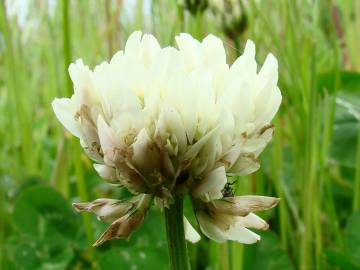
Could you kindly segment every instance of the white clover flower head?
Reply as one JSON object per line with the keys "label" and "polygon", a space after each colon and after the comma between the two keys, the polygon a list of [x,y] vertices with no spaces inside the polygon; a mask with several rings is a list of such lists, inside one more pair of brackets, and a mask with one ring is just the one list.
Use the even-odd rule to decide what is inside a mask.
{"label": "white clover flower head", "polygon": [[[56,116],[68,131],[78,138],[87,155],[96,162],[94,166],[100,176],[111,183],[125,187],[136,196],[129,203],[103,200],[87,204],[75,204],[76,209],[94,212],[109,221],[113,221],[106,233],[97,241],[96,245],[115,237],[126,237],[139,226],[152,202],[161,207],[169,207],[173,202],[174,196],[189,194],[193,202],[200,228],[209,237],[216,240],[230,239],[248,243],[253,234],[244,227],[259,227],[261,222],[251,212],[271,208],[277,203],[277,199],[249,197],[250,205],[241,198],[226,194],[227,176],[246,175],[255,171],[260,167],[257,158],[272,138],[274,127],[271,122],[281,103],[281,94],[277,85],[278,75],[277,59],[270,53],[259,71],[255,59],[255,44],[247,40],[244,53],[230,66],[226,63],[226,54],[221,40],[211,34],[199,42],[184,32],[175,38],[179,48],[169,47],[161,48],[154,36],[135,31],[128,39],[124,51],[117,52],[109,62],[103,62],[92,70],[80,60],[70,65],[69,72],[74,85],[74,93],[71,98],[55,99],[52,104]],[[195,241],[198,237],[193,228],[188,228],[189,222],[184,220],[185,230],[192,236],[187,238]],[[241,232],[238,237],[228,237],[230,232]],[[221,222],[220,215],[226,215],[226,222]],[[214,232],[221,231],[221,237]]]}

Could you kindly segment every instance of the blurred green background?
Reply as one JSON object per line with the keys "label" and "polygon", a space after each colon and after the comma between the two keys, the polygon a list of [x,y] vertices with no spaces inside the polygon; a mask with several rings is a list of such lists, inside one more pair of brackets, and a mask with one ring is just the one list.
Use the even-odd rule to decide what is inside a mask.
{"label": "blurred green background", "polygon": [[199,244],[188,244],[193,269],[360,269],[360,142],[360,58],[360,0],[251,0],[171,0],[100,0],[0,0],[0,269],[168,269],[168,261],[163,216],[159,210],[153,209],[146,219],[144,225],[127,240],[113,240],[99,248],[90,247],[94,240],[106,226],[90,215],[75,214],[71,207],[71,202],[92,200],[100,197],[119,198],[126,195],[126,191],[108,185],[97,176],[90,161],[79,147],[78,141],[65,132],[56,119],[50,105],[54,97],[71,96],[72,88],[67,71],[68,64],[80,57],[92,67],[121,49],[130,33],[135,30],[153,33],[163,45],[174,45],[174,36],[181,32],[188,32],[200,39],[211,33],[221,37],[224,43],[230,64],[241,53],[248,37],[257,44],[257,60],[262,64],[267,53],[272,52],[279,60],[279,83],[283,96],[283,102],[274,123],[277,128],[272,142],[261,156],[261,169],[253,175],[237,179],[236,194],[257,194],[282,197],[280,205],[262,216],[270,223],[271,230],[262,233],[262,242],[249,246],[231,242],[219,244],[203,238]]}

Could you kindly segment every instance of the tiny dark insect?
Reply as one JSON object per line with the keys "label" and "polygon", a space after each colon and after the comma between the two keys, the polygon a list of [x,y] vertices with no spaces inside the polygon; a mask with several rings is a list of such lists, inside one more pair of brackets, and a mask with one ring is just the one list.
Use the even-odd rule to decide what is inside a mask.
{"label": "tiny dark insect", "polygon": [[235,193],[234,195],[234,188],[232,186],[238,181],[234,181],[230,183],[226,183],[222,191],[223,196],[226,197],[234,197]]}

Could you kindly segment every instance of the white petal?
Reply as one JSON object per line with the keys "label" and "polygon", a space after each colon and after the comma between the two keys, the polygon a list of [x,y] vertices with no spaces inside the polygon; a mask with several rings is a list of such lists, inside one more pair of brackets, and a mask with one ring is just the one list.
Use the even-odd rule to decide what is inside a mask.
{"label": "white petal", "polygon": [[145,128],[143,128],[139,133],[136,138],[134,143],[132,144],[133,154],[131,162],[138,171],[145,177],[150,177],[160,173],[165,177],[169,177],[174,174],[174,169],[170,159],[167,152],[161,150],[149,136]]}
{"label": "white petal", "polygon": [[74,86],[74,95],[80,107],[83,104],[90,106],[93,105],[98,98],[98,94],[96,93],[96,89],[94,88],[93,75],[92,71],[90,70],[88,66],[84,65],[82,59],[79,59],[74,62],[76,63],[71,63],[68,68],[69,74]]}
{"label": "white petal", "polygon": [[279,202],[279,198],[265,196],[245,195],[243,196],[239,196],[235,197],[235,202],[237,206],[237,207],[241,207],[245,209],[248,209],[249,212],[265,210],[275,207]]}
{"label": "white petal", "polygon": [[184,156],[184,160],[190,160],[194,158],[199,152],[202,148],[216,132],[218,129],[219,128],[214,128],[193,145],[191,146]]}
{"label": "white petal", "polygon": [[220,161],[221,162],[223,163],[226,169],[228,169],[232,167],[238,158],[241,152],[241,147],[243,146],[239,143],[229,149],[229,151],[224,154]]}
{"label": "white petal", "polygon": [[133,150],[132,163],[142,174],[151,173],[158,169],[160,161],[160,154],[157,148],[153,143],[144,127],[137,136],[135,141],[132,145]]}
{"label": "white petal", "polygon": [[240,155],[240,156],[233,166],[232,166],[228,172],[228,175],[232,176],[243,175],[247,175],[252,173],[256,171],[260,168],[260,163],[253,157],[252,156]]}
{"label": "white petal", "polygon": [[143,155],[151,142],[151,140],[145,128],[143,128],[139,133],[136,138],[135,142],[132,144],[134,152],[133,157],[133,161],[136,163],[143,163],[145,159],[149,158],[144,156]]}
{"label": "white petal", "polygon": [[95,169],[101,178],[106,179],[104,180],[109,180],[110,182],[114,182],[114,183],[118,182],[116,175],[116,171],[115,168],[106,165],[100,164],[95,164],[93,165]]}
{"label": "white petal", "polygon": [[203,49],[204,64],[216,65],[219,66],[225,64],[226,64],[226,56],[222,40],[211,34],[206,37],[202,41],[201,45]]}
{"label": "white petal", "polygon": [[158,42],[154,36],[150,34],[145,34],[142,39],[141,42],[141,56],[142,60],[145,65],[145,66],[149,67],[152,63],[156,54],[160,51],[160,46]]}
{"label": "white petal", "polygon": [[111,59],[110,64],[112,65],[116,65],[120,64],[123,59],[124,53],[122,50],[119,50],[119,51],[115,53]]}
{"label": "white petal", "polygon": [[199,184],[192,189],[191,191],[194,197],[198,197],[202,199],[204,201],[208,201],[222,198],[223,196],[221,191],[222,191],[224,187],[227,182],[226,171],[225,173],[225,168],[223,166],[215,169],[209,173],[202,179],[201,179]]}
{"label": "white petal", "polygon": [[75,116],[76,112],[73,104],[71,99],[65,98],[60,98],[62,99],[55,98],[52,103],[52,106],[56,116],[58,119],[67,130],[75,136],[79,138],[81,137],[81,133],[80,126],[79,122],[75,120]]}
{"label": "white petal", "polygon": [[217,226],[216,226],[214,222],[207,214],[202,211],[197,211],[196,214],[197,219],[200,226],[201,231],[209,238],[217,242],[221,243],[226,241],[227,237],[223,230],[222,230]]}
{"label": "white petal", "polygon": [[234,116],[231,111],[227,108],[226,108],[222,114],[223,119],[220,127],[221,131],[218,132],[221,134],[221,143],[223,151],[228,151],[233,147],[235,134],[236,130],[235,129],[235,121]]}
{"label": "white petal", "polygon": [[187,240],[192,243],[196,243],[196,242],[200,241],[201,238],[199,234],[192,226],[186,218],[184,215],[183,223],[184,221],[184,226],[185,236],[186,240]]}
{"label": "white petal", "polygon": [[225,88],[222,94],[219,98],[217,102],[220,106],[225,107],[233,114],[235,126],[235,130],[237,130],[237,134],[241,135],[240,134],[247,131],[247,124],[253,120],[254,107],[253,98],[251,92],[251,88],[252,82],[246,80],[247,75],[242,76],[238,75],[246,71],[236,71],[229,80],[228,84]]}
{"label": "white petal", "polygon": [[221,163],[219,166],[215,166],[216,161],[218,160],[221,153],[221,145],[220,138],[215,136],[212,136],[212,137],[208,142],[203,148],[197,157],[192,163],[190,169],[194,175],[203,175],[214,168],[221,167],[223,167]]}
{"label": "white petal", "polygon": [[246,140],[242,146],[242,152],[245,153],[252,153],[258,150],[258,149],[262,149],[266,146],[267,142],[265,142],[265,140],[261,138],[256,138],[250,138]]}
{"label": "white petal", "polygon": [[277,60],[274,55],[270,53],[271,54],[268,54],[260,71],[258,75],[259,77],[260,87],[261,88],[257,90],[264,90],[264,88],[262,88],[266,85],[271,87],[269,88],[273,88],[277,84],[278,78],[278,64]]}
{"label": "white petal", "polygon": [[97,126],[100,143],[102,149],[104,154],[104,162],[112,166],[115,161],[116,157],[116,155],[115,151],[118,147],[118,142],[117,142],[115,134],[111,127],[109,127],[101,115],[99,115],[97,122]]}
{"label": "white petal", "polygon": [[[269,54],[264,63],[262,68],[259,73],[257,80],[258,84],[255,88],[256,93],[254,93],[256,97],[255,101],[256,105],[255,115],[258,117],[263,118],[265,113],[267,113],[273,106],[274,101],[272,100],[277,88],[278,74],[278,66],[276,58],[271,54]],[[273,114],[271,117],[272,118]]]}
{"label": "white petal", "polygon": [[134,31],[128,38],[125,47],[125,55],[129,57],[137,57],[139,53],[140,49],[140,42],[142,34],[142,32],[140,31]]}
{"label": "white petal", "polygon": [[248,195],[243,196],[229,197],[225,197],[220,200],[216,200],[212,202],[213,205],[216,210],[217,211],[223,214],[238,216],[244,216],[251,212],[260,211],[270,209],[276,206],[279,202],[280,198],[262,196]]}
{"label": "white petal", "polygon": [[250,58],[254,58],[255,56],[256,51],[255,50],[255,45],[253,41],[249,39],[250,40],[247,40],[244,51],[243,55],[247,55]]}
{"label": "white petal", "polygon": [[245,47],[244,52],[232,65],[230,69],[230,73],[234,76],[241,76],[246,78],[246,76],[249,75],[254,75],[256,74],[257,64],[255,60],[255,44],[250,40],[248,40]]}
{"label": "white petal", "polygon": [[177,43],[180,50],[180,52],[183,57],[185,64],[187,68],[188,72],[190,72],[200,65],[201,61],[200,56],[200,42],[195,39],[190,35],[185,33],[181,33],[180,35],[175,38]]}
{"label": "white petal", "polygon": [[103,158],[96,148],[92,147],[89,147],[87,142],[86,142],[82,139],[80,139],[80,144],[82,148],[83,148],[85,152],[88,156],[88,157],[94,161],[100,163],[104,163]]}
{"label": "white petal", "polygon": [[257,242],[260,240],[260,236],[244,227],[240,226],[239,224],[235,224],[235,226],[231,226],[229,230],[227,232],[226,236],[228,240],[237,241],[244,244],[252,244]]}
{"label": "white petal", "polygon": [[275,129],[274,126],[268,125],[270,126],[266,126],[261,129],[260,132],[261,133],[259,137],[260,140],[263,140],[264,144],[260,147],[259,147],[253,151],[255,155],[255,157],[258,157],[261,152],[263,151],[266,146],[271,140],[273,136],[274,130]]}
{"label": "white petal", "polygon": [[[252,244],[260,240],[260,236],[256,234],[244,227],[243,227],[241,223],[235,221],[235,223],[229,224],[227,229],[223,229],[216,225],[214,221],[209,215],[202,211],[198,211],[196,214],[200,227],[202,231],[206,236],[215,241],[221,243],[227,240],[237,241],[241,243],[248,244]],[[220,220],[216,222],[221,222],[221,220]],[[226,228],[227,226],[223,227]]]}
{"label": "white petal", "polygon": [[257,116],[256,123],[257,127],[260,127],[270,123],[270,122],[273,118],[278,110],[281,103],[282,97],[280,90],[277,86],[272,92],[272,93],[271,97],[270,97],[265,109],[262,111],[261,115]]}
{"label": "white petal", "polygon": [[159,132],[161,137],[167,137],[163,135],[167,134],[165,133],[173,134],[176,138],[180,152],[183,153],[184,150],[187,142],[186,134],[181,119],[180,114],[172,107],[167,105],[163,105],[165,106],[162,106],[161,111],[159,116],[159,120],[155,134],[156,134],[155,137]]}
{"label": "white petal", "polygon": [[248,215],[244,217],[240,216],[236,218],[236,222],[241,226],[249,228],[253,228],[263,230],[265,230],[269,228],[269,226],[266,221],[262,219],[258,216],[252,213],[249,213]]}
{"label": "white petal", "polygon": [[90,72],[88,66],[85,66],[82,59],[77,59],[75,62],[70,64],[68,69],[69,75],[75,87],[75,91],[77,89],[80,83],[81,81],[82,83],[82,78],[85,72],[86,75],[86,72]]}

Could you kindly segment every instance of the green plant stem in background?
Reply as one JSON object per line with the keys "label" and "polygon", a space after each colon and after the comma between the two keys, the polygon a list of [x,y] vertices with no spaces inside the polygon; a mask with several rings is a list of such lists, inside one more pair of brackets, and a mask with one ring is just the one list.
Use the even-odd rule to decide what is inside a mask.
{"label": "green plant stem in background", "polygon": [[[276,131],[274,136],[273,149],[273,155],[272,164],[274,173],[274,182],[276,193],[279,198],[283,200],[281,204],[280,202],[279,208],[280,230],[282,248],[287,249],[287,229],[288,225],[287,204],[284,193],[283,186],[283,158],[281,140],[281,133]],[[280,122],[277,117],[274,122],[276,127],[281,127]]]}
{"label": "green plant stem in background", "polygon": [[2,185],[0,185],[0,216],[2,217],[0,220],[0,268],[5,270],[4,255],[6,251],[5,250],[5,218],[4,218],[6,213],[5,212],[6,202],[4,198],[5,198],[5,193],[2,187]]}
{"label": "green plant stem in background", "polygon": [[358,134],[357,139],[357,143],[356,162],[356,169],[354,185],[353,205],[353,211],[359,211],[360,209],[360,121],[359,123]]}
{"label": "green plant stem in background", "polygon": [[70,34],[69,13],[69,2],[68,0],[64,0],[63,3],[63,38],[64,62],[64,66],[66,85],[66,94],[70,96],[72,93],[72,87],[70,79],[71,78],[67,75],[68,67],[71,61],[71,45]]}
{"label": "green plant stem in background", "polygon": [[[88,201],[88,197],[85,180],[84,175],[81,158],[81,150],[76,140],[72,140],[72,149],[74,149],[74,157],[77,157],[74,159],[75,169],[76,181],[77,191],[82,202],[83,201]],[[88,214],[87,214],[82,216],[85,231],[88,242],[92,244],[94,240],[93,235],[94,237],[94,233],[90,215]],[[93,249],[89,248],[88,253],[90,258],[93,258]]]}
{"label": "green plant stem in background", "polygon": [[[25,112],[26,104],[23,100],[24,96],[20,90],[21,88],[21,81],[22,76],[17,76],[21,73],[23,75],[17,55],[18,50],[16,50],[18,44],[14,41],[13,32],[5,11],[5,1],[0,1],[0,21],[1,45],[4,45],[4,52],[6,53],[3,62],[5,68],[0,68],[5,80],[5,85],[7,90],[8,102],[7,108],[15,121],[8,122],[8,128],[16,132],[10,133],[8,134],[10,135],[8,140],[11,147],[18,147],[19,142],[21,154],[17,155],[18,160],[14,169],[13,170],[17,180],[21,179],[22,174],[18,172],[24,169],[31,170],[33,162],[28,157],[31,152],[31,136],[29,126],[28,113]],[[17,167],[18,163],[21,163],[21,170]]]}
{"label": "green plant stem in background", "polygon": [[170,270],[186,270],[190,269],[185,238],[183,216],[183,196],[176,196],[173,204],[169,208],[165,208],[165,221],[167,237],[168,244],[168,248],[170,260]]}
{"label": "green plant stem in background", "polygon": [[68,181],[66,173],[67,169],[67,162],[66,158],[67,158],[65,151],[64,152],[66,142],[63,130],[61,136],[59,140],[57,148],[57,153],[54,166],[52,172],[51,178],[51,182],[56,188],[59,191],[66,197],[70,196],[69,195],[69,188]]}
{"label": "green plant stem in background", "polygon": [[[63,0],[63,36],[64,72],[66,83],[66,94],[70,96],[72,92],[72,85],[67,71],[69,65],[71,61],[71,39],[69,19],[69,0]],[[72,139],[70,143],[71,147],[73,150],[73,154],[75,166],[76,181],[77,191],[81,200],[87,202],[88,198],[86,187],[83,170],[81,162],[81,153],[78,144],[77,140]],[[83,215],[83,221],[86,234],[89,243],[93,243],[93,231],[91,221],[89,215]],[[60,153],[57,154],[62,156],[61,151],[66,151],[66,145],[60,149]],[[88,253],[91,259],[94,253],[90,248]]]}
{"label": "green plant stem in background", "polygon": [[313,34],[311,42],[310,72],[310,76],[308,80],[309,85],[308,86],[307,113],[307,120],[305,142],[305,162],[304,185],[303,187],[306,195],[304,196],[303,201],[304,208],[303,210],[305,230],[302,239],[300,269],[308,269],[316,263],[317,268],[321,263],[321,258],[317,257],[313,258],[314,251],[318,255],[318,249],[313,246],[314,238],[317,246],[322,244],[318,242],[321,239],[319,233],[316,229],[316,222],[319,222],[319,217],[315,216],[319,211],[318,199],[319,192],[317,180],[318,150],[320,133],[319,135],[319,119],[318,96],[316,90],[316,75],[317,71],[316,52],[316,44],[317,38],[315,30],[318,22],[318,5],[316,1],[313,4],[313,14],[312,18],[313,26]]}
{"label": "green plant stem in background", "polygon": [[232,268],[230,269],[242,270],[243,268],[243,258],[244,248],[243,244],[237,242],[233,242],[231,243],[232,247]]}
{"label": "green plant stem in background", "polygon": [[228,247],[228,243],[226,242],[218,245],[219,249],[220,258],[221,258],[220,262],[221,266],[221,269],[225,270],[229,270],[229,259],[230,255]]}

